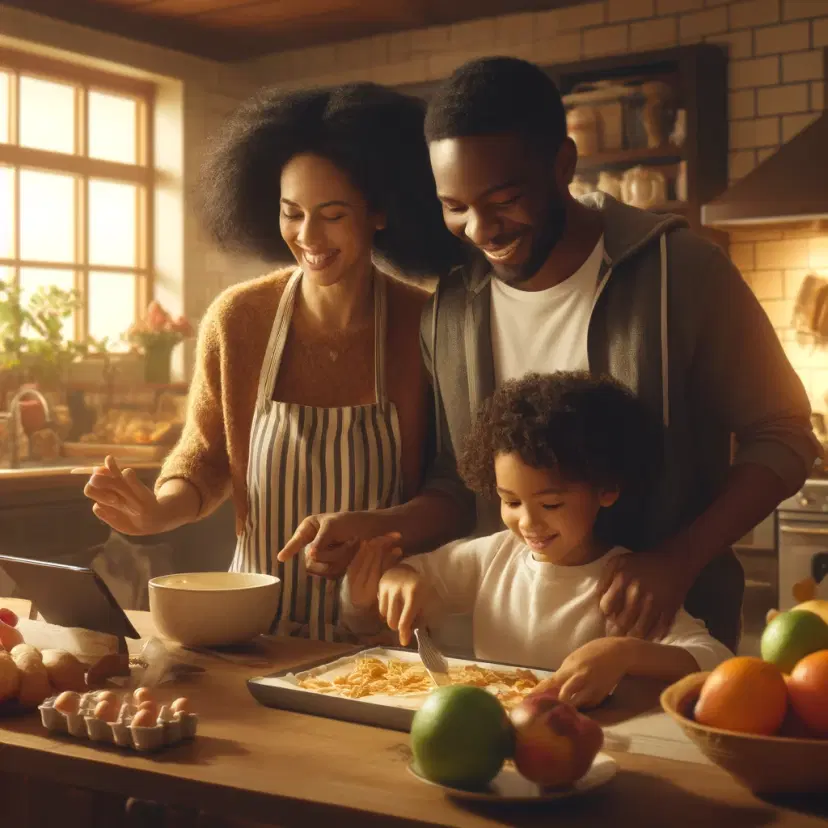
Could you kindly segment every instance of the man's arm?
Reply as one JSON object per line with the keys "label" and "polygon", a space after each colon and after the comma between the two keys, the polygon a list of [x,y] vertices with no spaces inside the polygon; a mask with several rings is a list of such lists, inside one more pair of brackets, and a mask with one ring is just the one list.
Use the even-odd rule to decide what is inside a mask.
{"label": "man's arm", "polygon": [[722,550],[732,545],[767,517],[782,500],[798,491],[822,450],[812,431],[810,402],[803,386],[788,360],[775,329],[747,283],[723,252],[716,248],[703,278],[707,288],[700,296],[699,335],[694,363],[693,392],[736,437],[738,449],[724,488],[712,503],[675,541],[689,553],[687,562],[694,577]]}
{"label": "man's arm", "polygon": [[[655,551],[627,557],[607,572],[601,586],[604,593],[601,606],[623,633],[635,627],[637,632],[663,635],[699,574],[714,559],[765,519],[784,498],[796,492],[805,480],[821,450],[810,425],[810,403],[801,382],[791,366],[768,317],[744,279],[722,251],[716,248],[694,279],[693,296],[681,310],[691,313],[697,332],[690,382],[692,397],[736,436],[739,447],[723,488],[698,518]],[[654,602],[650,617],[641,619],[641,598],[649,591],[663,600]]]}

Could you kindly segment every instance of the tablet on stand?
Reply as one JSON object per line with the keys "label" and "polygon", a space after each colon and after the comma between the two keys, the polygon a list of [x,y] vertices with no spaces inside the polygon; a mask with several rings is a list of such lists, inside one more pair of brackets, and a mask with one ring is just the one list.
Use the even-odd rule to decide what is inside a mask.
{"label": "tablet on stand", "polygon": [[24,597],[32,602],[32,617],[36,618],[37,612],[47,623],[59,626],[79,628],[115,636],[118,642],[119,669],[124,671],[117,674],[129,675],[129,657],[126,638],[139,639],[140,636],[100,576],[92,569],[50,562],[0,555],[0,567],[13,580]]}

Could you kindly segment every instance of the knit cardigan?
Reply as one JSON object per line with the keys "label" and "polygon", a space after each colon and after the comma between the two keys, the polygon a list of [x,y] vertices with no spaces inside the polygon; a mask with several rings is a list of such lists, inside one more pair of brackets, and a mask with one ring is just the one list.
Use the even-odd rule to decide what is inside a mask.
{"label": "knit cardigan", "polygon": [[[278,304],[294,268],[286,268],[227,289],[211,305],[200,323],[194,374],[189,395],[186,419],[181,438],[165,461],[156,484],[156,492],[168,479],[185,479],[196,488],[201,498],[199,517],[211,513],[230,495],[235,508],[237,533],[245,526],[248,514],[247,473],[250,435],[261,368]],[[374,403],[374,321],[350,331],[333,333],[304,329],[292,321],[273,394],[275,400],[319,407],[336,407]],[[401,466],[406,500],[418,491],[423,476],[430,407],[427,376],[421,358],[419,339],[420,316],[429,293],[386,275],[387,282],[386,387],[389,399],[397,408],[401,433]]]}

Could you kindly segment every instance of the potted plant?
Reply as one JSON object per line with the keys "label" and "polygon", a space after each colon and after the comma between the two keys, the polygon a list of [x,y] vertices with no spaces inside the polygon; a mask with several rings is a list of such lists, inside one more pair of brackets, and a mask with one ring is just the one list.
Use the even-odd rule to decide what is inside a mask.
{"label": "potted plant", "polygon": [[26,382],[36,383],[42,390],[56,391],[65,380],[69,365],[87,355],[90,350],[106,350],[106,341],[98,342],[92,339],[82,342],[64,339],[63,324],[80,307],[80,295],[76,290],[66,291],[54,286],[38,288],[33,294],[28,303],[24,304],[20,287],[12,283],[0,281],[0,370],[16,385]]}
{"label": "potted plant", "polygon": [[[53,403],[57,402],[57,395],[65,385],[70,365],[86,356],[91,349],[98,351],[106,350],[106,342],[89,339],[85,343],[64,339],[63,326],[80,305],[80,297],[77,291],[65,291],[53,286],[40,288],[34,292],[27,304],[24,304],[21,288],[13,283],[0,281],[0,402],[27,385],[40,390]],[[21,420],[33,427],[46,418],[41,403],[35,399],[21,401]]]}
{"label": "potted plant", "polygon": [[154,300],[148,306],[146,314],[129,328],[125,336],[126,340],[133,348],[143,353],[145,361],[145,380],[148,384],[165,385],[170,383],[171,375],[171,358],[173,349],[185,339],[193,336],[194,331],[189,321],[183,316],[173,319],[160,303]]}

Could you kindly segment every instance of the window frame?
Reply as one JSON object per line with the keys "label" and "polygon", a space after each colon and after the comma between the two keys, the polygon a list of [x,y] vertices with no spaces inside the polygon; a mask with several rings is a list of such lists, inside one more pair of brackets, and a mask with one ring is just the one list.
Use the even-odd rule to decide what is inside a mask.
{"label": "window frame", "polygon": [[[75,287],[81,295],[82,304],[74,319],[74,338],[83,342],[89,337],[89,272],[133,275],[135,284],[135,320],[140,317],[154,293],[154,208],[156,177],[154,154],[154,119],[156,86],[151,82],[31,53],[0,47],[0,71],[10,75],[8,109],[8,143],[0,143],[0,166],[14,169],[12,258],[0,258],[0,267],[10,268],[15,285],[19,283],[20,269],[29,267],[73,272]],[[74,262],[47,262],[21,258],[20,169],[74,176]],[[129,266],[92,264],[89,260],[88,208],[90,179],[136,185],[135,265]],[[21,75],[74,86],[75,123],[73,155],[19,146],[19,107]],[[101,92],[127,97],[136,101],[136,164],[130,164],[88,157],[89,120],[88,106],[89,92]]]}

